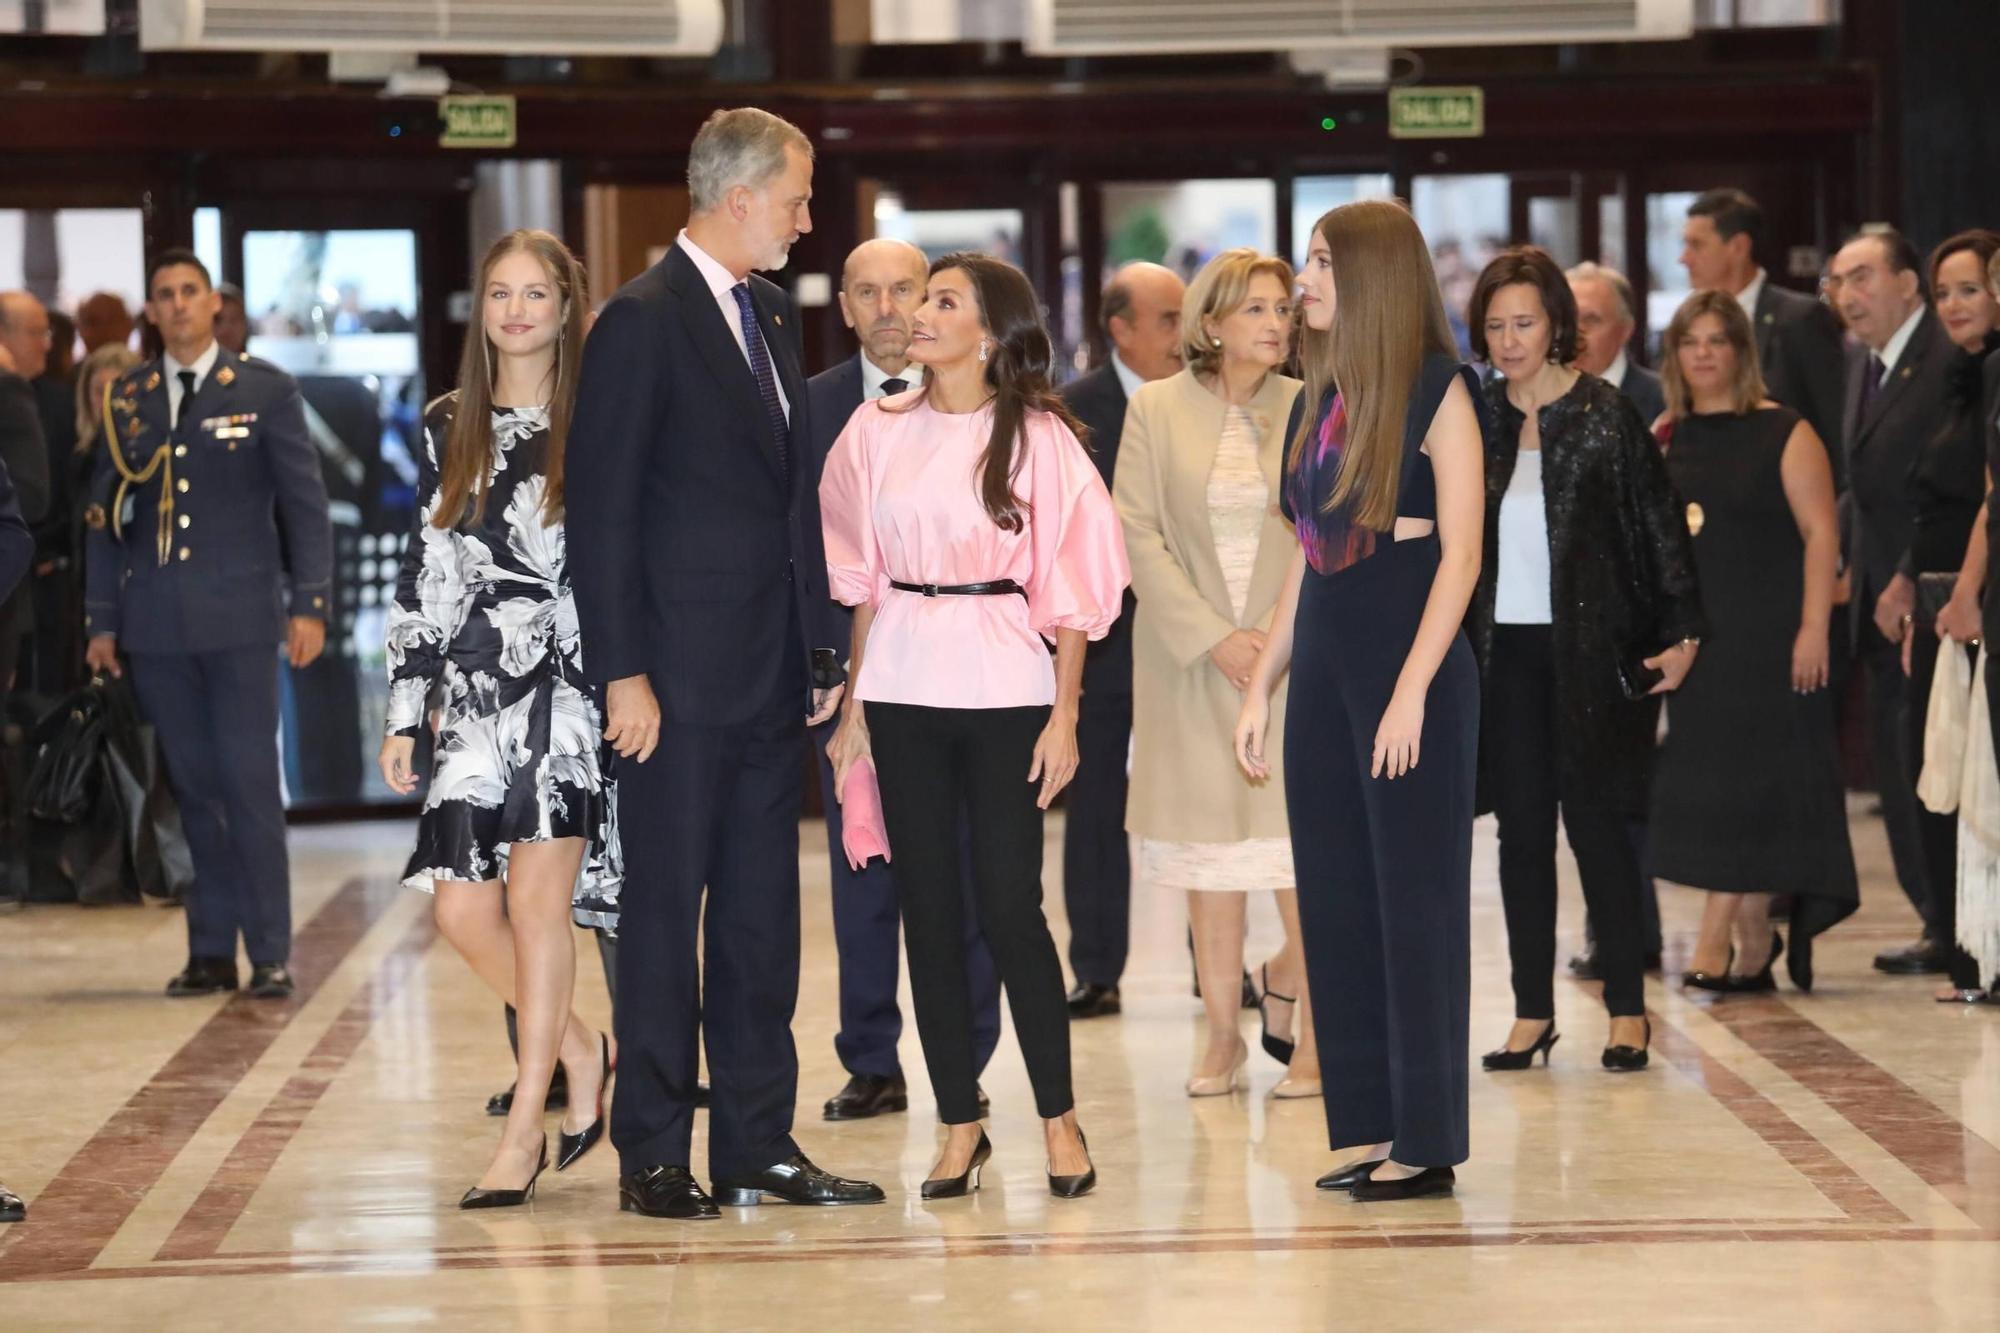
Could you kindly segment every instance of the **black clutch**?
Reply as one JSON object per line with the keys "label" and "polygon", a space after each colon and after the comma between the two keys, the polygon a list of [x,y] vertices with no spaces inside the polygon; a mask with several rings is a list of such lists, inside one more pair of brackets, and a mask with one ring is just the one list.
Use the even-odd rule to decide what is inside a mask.
{"label": "black clutch", "polygon": [[1958,577],[1958,571],[1921,572],[1916,579],[1916,594],[1913,618],[1915,625],[1928,631],[1933,629],[1938,616],[1951,599]]}

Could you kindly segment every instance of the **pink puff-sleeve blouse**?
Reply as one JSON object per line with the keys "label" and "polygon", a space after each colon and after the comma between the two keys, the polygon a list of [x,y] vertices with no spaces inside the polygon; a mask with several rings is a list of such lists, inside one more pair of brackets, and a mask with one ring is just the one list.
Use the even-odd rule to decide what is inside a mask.
{"label": "pink puff-sleeve blouse", "polygon": [[[855,689],[859,700],[954,708],[994,708],[1048,705],[1056,700],[1053,662],[1045,642],[1067,627],[1100,640],[1116,620],[1130,575],[1118,516],[1101,478],[1077,437],[1056,416],[1032,412],[1017,453],[1013,492],[1025,502],[1023,530],[1010,533],[995,524],[978,499],[979,468],[992,428],[991,407],[963,415],[938,412],[915,390],[859,407],[836,442],[824,466],[819,496],[832,595],[846,605],[870,604],[876,611]],[[891,582],[956,586],[1010,579],[1023,586],[1027,596],[930,596],[891,588]]]}

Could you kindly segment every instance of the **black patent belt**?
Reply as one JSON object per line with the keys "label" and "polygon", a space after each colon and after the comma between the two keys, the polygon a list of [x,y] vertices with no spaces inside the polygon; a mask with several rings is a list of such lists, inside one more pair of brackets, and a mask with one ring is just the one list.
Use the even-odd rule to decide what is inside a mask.
{"label": "black patent belt", "polygon": [[893,589],[921,594],[927,597],[948,596],[974,596],[1025,595],[1025,589],[1013,579],[955,585],[920,584],[892,580],[890,585]]}

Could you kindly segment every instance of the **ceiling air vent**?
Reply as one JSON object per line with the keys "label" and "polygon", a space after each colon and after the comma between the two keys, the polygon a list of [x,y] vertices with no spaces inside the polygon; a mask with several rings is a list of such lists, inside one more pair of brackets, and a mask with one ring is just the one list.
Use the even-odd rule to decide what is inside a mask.
{"label": "ceiling air vent", "polygon": [[723,32],[722,0],[141,0],[141,46],[147,49],[382,51],[503,54],[525,56],[617,55],[640,56],[707,56],[717,51]]}
{"label": "ceiling air vent", "polygon": [[1461,46],[1509,43],[1563,43],[1682,38],[1693,32],[1695,0],[1229,0],[1028,0],[1027,50],[1040,54],[1063,56],[1321,48],[1347,46]]}

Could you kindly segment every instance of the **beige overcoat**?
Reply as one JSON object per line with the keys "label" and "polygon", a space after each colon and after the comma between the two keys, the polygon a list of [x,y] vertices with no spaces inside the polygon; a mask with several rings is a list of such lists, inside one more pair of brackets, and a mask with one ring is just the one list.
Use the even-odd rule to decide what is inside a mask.
{"label": "beige overcoat", "polygon": [[1248,405],[1270,498],[1242,619],[1235,618],[1212,534],[1206,493],[1224,422],[1224,402],[1187,371],[1145,385],[1131,398],[1120,442],[1113,491],[1125,534],[1137,607],[1134,629],[1134,756],[1126,826],[1143,836],[1175,841],[1224,842],[1288,835],[1281,765],[1286,693],[1282,680],[1273,698],[1267,746],[1273,775],[1253,784],[1233,758],[1232,736],[1243,696],[1208,659],[1209,650],[1238,627],[1267,630],[1297,538],[1278,509],[1285,428],[1301,382],[1273,373]]}

